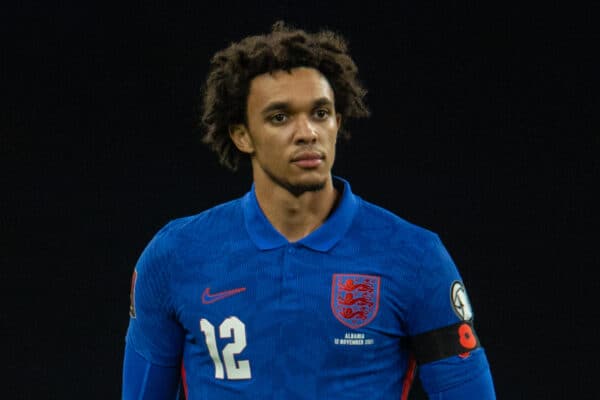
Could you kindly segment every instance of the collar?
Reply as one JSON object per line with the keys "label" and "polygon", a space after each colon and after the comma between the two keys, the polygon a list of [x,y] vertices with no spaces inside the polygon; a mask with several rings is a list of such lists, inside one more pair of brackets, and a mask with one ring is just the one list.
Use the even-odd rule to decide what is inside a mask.
{"label": "collar", "polygon": [[[342,192],[341,198],[335,210],[320,227],[296,243],[300,244],[317,251],[324,252],[328,251],[341,240],[351,225],[358,206],[358,199],[351,191],[350,185],[346,180],[334,176],[334,186]],[[254,183],[252,188],[242,199],[242,206],[246,229],[251,239],[260,250],[267,250],[285,246],[290,242],[273,227],[262,211],[256,198]]]}

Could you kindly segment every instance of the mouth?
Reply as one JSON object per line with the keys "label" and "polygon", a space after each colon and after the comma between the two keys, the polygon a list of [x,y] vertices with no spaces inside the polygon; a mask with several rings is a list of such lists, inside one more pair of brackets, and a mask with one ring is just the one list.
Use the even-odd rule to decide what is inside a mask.
{"label": "mouth", "polygon": [[306,169],[315,168],[321,165],[326,157],[322,153],[314,151],[304,151],[297,154],[292,158],[291,162],[299,167]]}

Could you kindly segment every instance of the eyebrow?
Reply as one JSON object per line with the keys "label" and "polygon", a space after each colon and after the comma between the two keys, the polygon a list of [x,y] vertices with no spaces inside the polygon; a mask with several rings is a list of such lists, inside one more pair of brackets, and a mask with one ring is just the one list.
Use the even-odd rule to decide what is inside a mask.
{"label": "eyebrow", "polygon": [[[261,115],[266,115],[273,111],[280,110],[288,110],[291,108],[291,104],[289,102],[281,101],[277,101],[269,104],[261,111]],[[313,102],[312,107],[313,108],[319,107],[327,105],[333,105],[333,103],[328,97],[322,97],[317,99]]]}

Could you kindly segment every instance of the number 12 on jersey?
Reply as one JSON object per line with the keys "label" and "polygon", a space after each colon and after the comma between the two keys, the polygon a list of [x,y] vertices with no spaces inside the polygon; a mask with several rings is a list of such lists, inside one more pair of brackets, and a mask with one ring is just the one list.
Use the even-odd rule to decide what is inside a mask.
{"label": "number 12 on jersey", "polygon": [[224,368],[229,380],[236,380],[251,379],[251,375],[250,364],[248,360],[235,360],[235,356],[241,353],[246,348],[246,337],[245,324],[235,316],[231,316],[223,321],[219,327],[219,338],[224,339],[233,337],[233,342],[227,344],[222,351],[222,360],[217,345],[214,326],[207,320],[203,318],[200,321],[200,329],[204,334],[206,343],[210,356],[214,363],[216,379],[224,379]]}

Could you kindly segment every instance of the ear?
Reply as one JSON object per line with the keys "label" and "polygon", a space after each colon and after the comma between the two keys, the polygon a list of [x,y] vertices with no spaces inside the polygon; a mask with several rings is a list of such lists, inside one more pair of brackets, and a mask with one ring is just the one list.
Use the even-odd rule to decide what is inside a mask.
{"label": "ear", "polygon": [[336,119],[338,130],[341,128],[342,116],[340,113],[336,113]]}
{"label": "ear", "polygon": [[231,139],[235,145],[241,152],[249,154],[254,154],[254,147],[252,139],[248,131],[247,127],[243,124],[229,125],[229,134]]}

